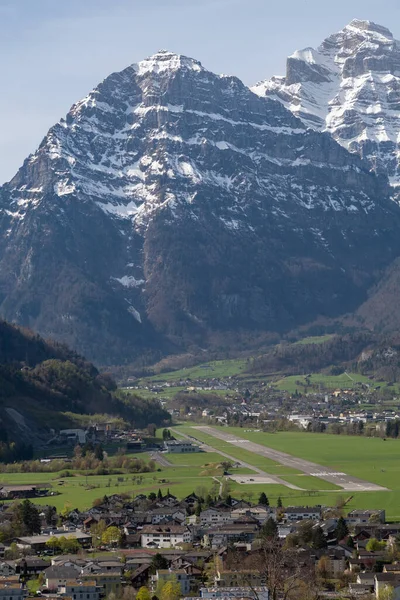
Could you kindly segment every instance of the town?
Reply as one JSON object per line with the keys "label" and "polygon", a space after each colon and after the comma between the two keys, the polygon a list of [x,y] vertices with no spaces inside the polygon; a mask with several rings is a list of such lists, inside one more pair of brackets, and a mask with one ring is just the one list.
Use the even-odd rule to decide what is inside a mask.
{"label": "town", "polygon": [[[281,501],[272,507],[265,493],[261,494],[256,505],[229,495],[201,498],[194,492],[180,500],[171,493],[162,494],[160,489],[158,493],[142,494],[129,498],[126,494],[106,496],[95,502],[93,507],[84,511],[74,509],[58,513],[51,505],[33,505],[29,499],[2,506],[0,517],[0,533],[12,542],[0,545],[0,598],[18,600],[33,596],[52,599],[97,600],[104,598],[156,598],[174,600],[183,597],[211,599],[216,597],[273,600],[280,598],[398,598],[400,591],[400,523],[386,523],[385,510],[353,510],[345,514],[343,507],[301,506],[284,506]],[[395,596],[383,596],[384,590],[393,592]],[[19,499],[30,491],[20,489]]]}

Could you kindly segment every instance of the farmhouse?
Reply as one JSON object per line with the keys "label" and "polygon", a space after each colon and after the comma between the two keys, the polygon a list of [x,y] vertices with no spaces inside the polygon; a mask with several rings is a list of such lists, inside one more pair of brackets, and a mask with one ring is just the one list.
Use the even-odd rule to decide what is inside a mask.
{"label": "farmhouse", "polygon": [[164,446],[165,450],[169,453],[191,453],[200,451],[200,447],[197,445],[191,442],[176,440],[164,441]]}
{"label": "farmhouse", "polygon": [[20,499],[33,498],[39,495],[46,495],[48,491],[48,488],[39,487],[35,485],[8,485],[0,487],[0,495],[2,499]]}

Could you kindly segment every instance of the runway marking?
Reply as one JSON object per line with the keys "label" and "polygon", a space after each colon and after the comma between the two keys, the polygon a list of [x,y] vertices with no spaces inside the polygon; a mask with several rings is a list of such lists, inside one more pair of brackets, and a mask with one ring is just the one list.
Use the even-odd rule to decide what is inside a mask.
{"label": "runway marking", "polygon": [[343,472],[329,471],[324,470],[322,466],[307,460],[291,455],[245,439],[232,437],[232,435],[221,430],[217,430],[207,426],[197,426],[193,429],[203,430],[213,437],[219,439],[237,446],[241,446],[250,452],[277,462],[283,465],[295,468],[307,475],[319,478],[334,484],[346,491],[388,491],[388,488],[351,476]]}

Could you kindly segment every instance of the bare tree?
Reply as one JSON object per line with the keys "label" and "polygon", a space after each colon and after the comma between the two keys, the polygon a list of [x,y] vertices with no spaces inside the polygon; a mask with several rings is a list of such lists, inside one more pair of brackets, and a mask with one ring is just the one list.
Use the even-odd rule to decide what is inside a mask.
{"label": "bare tree", "polygon": [[258,567],[260,572],[264,574],[265,581],[270,593],[271,600],[299,600],[303,598],[310,600],[317,600],[320,596],[320,588],[316,578],[314,564],[308,558],[304,559],[301,555],[299,550],[295,548],[285,548],[279,539],[262,539],[260,551],[258,555]]}
{"label": "bare tree", "polygon": [[306,560],[301,556],[301,552],[296,548],[286,548],[276,536],[266,537],[260,538],[258,551],[246,556],[236,551],[230,551],[225,563],[228,569],[237,571],[238,575],[237,580],[239,585],[248,586],[253,592],[254,598],[258,598],[257,586],[261,584],[268,587],[271,600],[319,600],[321,588],[316,575],[313,561],[309,559],[308,554]]}

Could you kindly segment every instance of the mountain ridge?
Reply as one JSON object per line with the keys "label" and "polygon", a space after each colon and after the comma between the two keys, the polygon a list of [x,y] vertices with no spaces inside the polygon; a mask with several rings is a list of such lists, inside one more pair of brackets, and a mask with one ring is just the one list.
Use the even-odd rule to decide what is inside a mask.
{"label": "mountain ridge", "polygon": [[236,77],[214,75],[195,60],[164,51],[108,77],[71,109],[66,117],[50,129],[36,152],[26,160],[14,178],[0,190],[0,313],[9,320],[33,327],[46,336],[59,338],[101,364],[154,361],[164,354],[207,344],[213,335],[223,347],[224,336],[235,332],[285,331],[321,315],[336,316],[356,309],[367,297],[367,289],[378,281],[382,271],[399,255],[400,208],[392,202],[386,174],[371,172],[367,163],[338,144],[328,133],[311,130],[278,101],[256,95]]}
{"label": "mountain ridge", "polygon": [[357,153],[368,161],[372,170],[387,174],[395,188],[400,184],[399,151],[400,121],[399,117],[400,95],[400,43],[387,28],[365,20],[355,19],[339,32],[325,39],[317,49],[309,48],[294,52],[287,60],[286,76],[263,81],[252,87],[254,92],[280,101],[306,124],[315,129],[329,132],[337,141],[351,152]]}

